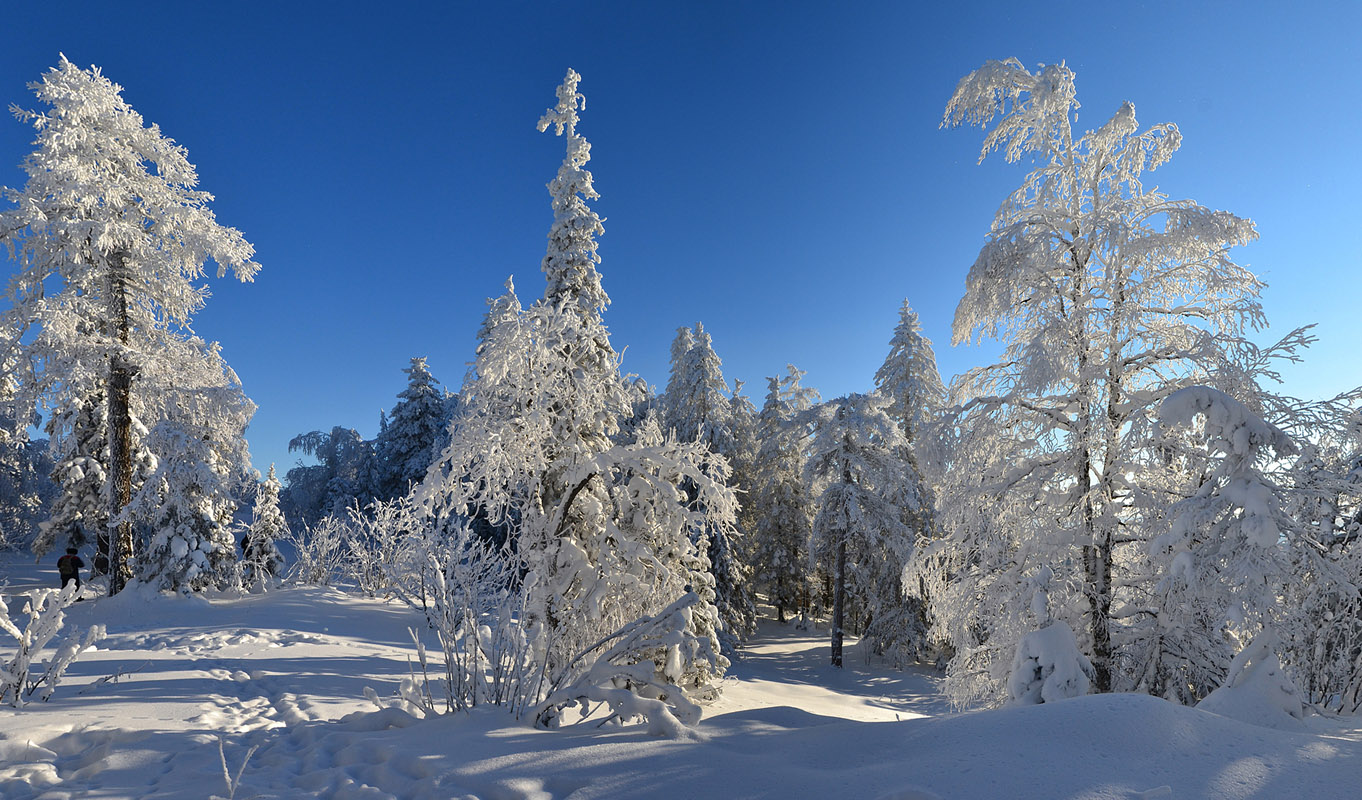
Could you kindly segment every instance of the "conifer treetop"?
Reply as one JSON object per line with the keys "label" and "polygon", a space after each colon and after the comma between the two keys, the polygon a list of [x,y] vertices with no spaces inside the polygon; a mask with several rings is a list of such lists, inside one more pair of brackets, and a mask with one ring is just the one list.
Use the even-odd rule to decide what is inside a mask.
{"label": "conifer treetop", "polygon": [[542,267],[547,279],[545,300],[553,304],[563,303],[576,307],[581,315],[599,317],[609,303],[595,265],[600,262],[595,237],[604,232],[601,218],[587,206],[586,201],[600,198],[593,186],[591,173],[584,168],[590,157],[590,143],[576,132],[579,111],[585,109],[585,97],[576,90],[581,76],[570,68],[563,83],[557,90],[558,103],[540,118],[537,128],[542,133],[553,125],[555,135],[566,136],[566,155],[555,179],[547,185],[553,199],[554,221],[548,236],[549,241]]}

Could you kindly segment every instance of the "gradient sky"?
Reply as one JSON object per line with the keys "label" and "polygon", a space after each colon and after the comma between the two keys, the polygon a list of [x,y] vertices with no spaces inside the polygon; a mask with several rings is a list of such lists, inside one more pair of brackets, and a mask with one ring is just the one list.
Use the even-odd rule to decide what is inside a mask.
{"label": "gradient sky", "polygon": [[[587,105],[579,129],[592,144],[598,211],[606,219],[599,266],[612,304],[605,318],[626,368],[662,388],[675,328],[703,321],[725,366],[760,406],[767,377],[795,363],[825,398],[871,388],[905,297],[918,311],[946,378],[990,359],[997,347],[950,347],[950,320],[995,209],[1027,170],[994,157],[976,166],[982,131],[937,127],[957,80],[986,60],[1015,56],[1029,66],[1063,60],[1077,73],[1081,128],[1097,127],[1127,99],[1143,125],[1172,120],[1185,135],[1181,151],[1149,180],[1171,194],[1255,219],[1262,239],[1236,254],[1270,284],[1263,298],[1272,325],[1255,337],[1264,343],[1312,321],[1321,340],[1288,375],[1287,392],[1321,398],[1362,383],[1359,245],[1362,215],[1362,4],[1247,2],[968,4],[767,2],[190,3],[126,2],[23,3],[7,9],[0,58],[0,102],[36,106],[26,86],[64,54],[80,66],[99,65],[133,107],[188,149],[219,218],[254,242],[263,270],[252,286],[219,279],[195,330],[216,341],[260,408],[248,433],[256,467],[293,465],[286,442],[297,433],[341,424],[370,437],[406,382],[401,370],[412,355],[426,355],[437,378],[458,389],[486,303],[512,273],[526,303],[543,292],[539,266],[552,216],[546,187],[563,157],[563,140],[534,129],[569,66],[580,72]],[[0,184],[22,186],[18,162],[32,149],[32,130],[0,119]]]}

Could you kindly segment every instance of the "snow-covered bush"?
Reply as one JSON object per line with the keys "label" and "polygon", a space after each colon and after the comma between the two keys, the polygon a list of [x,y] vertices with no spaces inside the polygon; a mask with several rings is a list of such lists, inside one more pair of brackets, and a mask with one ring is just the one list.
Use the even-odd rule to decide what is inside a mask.
{"label": "snow-covered bush", "polygon": [[467,526],[460,526],[449,538],[422,548],[425,568],[402,571],[395,587],[408,602],[421,608],[440,645],[443,661],[433,665],[418,634],[413,632],[421,674],[402,684],[400,695],[428,715],[466,710],[480,704],[504,706],[519,715],[534,698],[528,642],[519,623],[523,615],[523,592],[516,588],[513,560],[476,537]]}
{"label": "snow-covered bush", "polygon": [[345,543],[345,557],[342,563],[346,578],[368,596],[377,597],[388,593],[404,572],[413,569],[420,571],[421,564],[412,565],[407,548],[416,524],[409,505],[404,497],[389,501],[376,501],[361,510],[357,505],[350,508],[343,532]]}
{"label": "snow-covered bush", "polygon": [[1017,647],[1008,684],[1009,702],[1018,705],[1033,705],[1088,694],[1094,677],[1092,664],[1079,650],[1074,632],[1065,622],[1056,620],[1042,628],[1023,636]]}
{"label": "snow-covered bush", "polygon": [[535,710],[535,724],[541,727],[558,727],[567,709],[579,708],[583,720],[591,714],[591,703],[603,703],[611,709],[607,720],[625,721],[643,716],[651,735],[678,739],[685,735],[686,727],[698,723],[703,710],[697,701],[718,694],[714,686],[687,686],[688,677],[703,672],[717,674],[717,656],[712,641],[693,635],[690,615],[701,599],[690,592],[656,615],[636,620],[578,654],[560,680]]}
{"label": "snow-covered bush", "polygon": [[300,583],[324,586],[331,585],[342,578],[347,551],[347,539],[348,527],[345,521],[333,516],[325,516],[314,525],[302,525],[299,531],[288,531],[283,538],[293,548],[295,560],[288,573],[288,579]]}
{"label": "snow-covered bush", "polygon": [[1033,590],[1029,608],[1040,628],[1025,634],[1018,643],[1007,682],[1008,702],[1015,705],[1034,705],[1089,694],[1095,673],[1092,664],[1080,651],[1073,630],[1067,623],[1053,618],[1050,611],[1050,595],[1055,575],[1049,567],[1042,567],[1026,582]]}
{"label": "snow-covered bush", "polygon": [[[9,659],[0,654],[0,702],[7,702],[16,708],[24,705],[26,699],[42,686],[41,699],[46,700],[54,693],[66,669],[88,648],[105,635],[104,625],[95,625],[88,629],[83,637],[73,636],[64,641],[43,661],[36,660],[63,627],[65,609],[76,601],[76,583],[69,583],[60,590],[48,589],[32,592],[22,611],[30,618],[22,631],[5,613],[0,613],[0,628],[15,639],[17,647]],[[0,609],[7,608],[4,596],[0,594]]]}
{"label": "snow-covered bush", "polygon": [[1274,634],[1266,630],[1254,638],[1231,662],[1224,683],[1197,704],[1197,708],[1252,724],[1284,729],[1298,729],[1306,714],[1306,704],[1299,688],[1283,669],[1275,652],[1280,643]]}

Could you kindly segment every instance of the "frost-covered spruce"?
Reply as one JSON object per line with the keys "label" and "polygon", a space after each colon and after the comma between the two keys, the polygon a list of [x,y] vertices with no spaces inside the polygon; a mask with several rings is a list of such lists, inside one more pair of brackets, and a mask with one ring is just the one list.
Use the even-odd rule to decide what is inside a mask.
{"label": "frost-covered spruce", "polygon": [[663,406],[666,410],[665,428],[672,430],[683,440],[704,442],[720,454],[732,452],[735,446],[728,388],[721,369],[722,363],[713,348],[711,338],[698,321],[692,331],[682,327],[672,345],[673,361]]}
{"label": "frost-covered spruce", "polygon": [[545,299],[549,304],[566,303],[575,313],[598,319],[609,303],[596,268],[598,262],[596,236],[605,233],[601,219],[586,203],[599,198],[590,172],[584,168],[590,157],[590,143],[575,130],[579,120],[578,111],[586,109],[585,97],[576,90],[581,76],[570,68],[563,83],[557,90],[557,104],[542,115],[537,127],[542,132],[553,126],[556,135],[566,137],[566,155],[555,178],[548,185],[552,198],[554,220],[549,233],[547,250],[541,266],[547,280]]}
{"label": "frost-covered spruce", "polygon": [[[135,559],[137,579],[159,589],[183,592],[232,585],[235,576],[236,544],[230,526],[237,504],[234,498],[250,467],[244,432],[256,408],[244,394],[235,373],[222,361],[217,345],[190,338],[164,351],[160,364],[174,364],[174,368],[142,375],[151,396],[173,397],[174,406],[158,409],[158,419],[141,438],[156,460],[155,467],[123,513],[126,519],[147,530],[145,542]],[[174,389],[150,381],[156,377],[175,381]]]}
{"label": "frost-covered spruce", "polygon": [[[665,428],[684,441],[699,442],[728,461],[732,485],[744,494],[750,494],[751,423],[749,402],[737,394],[730,396],[721,368],[722,364],[703,325],[697,321],[694,329],[680,328],[672,346],[673,362],[666,393],[661,404],[666,413]],[[731,655],[742,640],[755,631],[755,603],[748,588],[750,572],[740,551],[738,540],[721,529],[708,533],[708,555],[715,580],[718,604],[724,623],[723,641],[725,652]]]}
{"label": "frost-covered spruce", "polygon": [[758,419],[758,445],[752,492],[746,499],[753,521],[747,540],[749,557],[756,585],[765,590],[769,602],[776,608],[778,620],[783,622],[787,611],[810,611],[813,586],[810,547],[815,506],[803,481],[807,428],[796,423],[796,418],[816,401],[817,393],[799,386],[803,372],[790,365],[786,377],[768,377],[768,392]]}
{"label": "frost-covered spruce", "polygon": [[961,678],[961,699],[1001,701],[1003,676],[1019,634],[1026,560],[1015,557],[1021,549],[1058,570],[1055,615],[1075,630],[1094,667],[1098,692],[1129,685],[1130,675],[1120,673],[1121,604],[1145,579],[1132,570],[1151,534],[1138,523],[1159,517],[1179,493],[1149,443],[1152,413],[1162,399],[1182,386],[1207,382],[1222,349],[1238,335],[1263,323],[1257,278],[1229,258],[1230,249],[1257,239],[1252,221],[1168,196],[1144,184],[1145,173],[1168,161],[1181,144],[1179,129],[1168,122],[1140,130],[1129,102],[1093,130],[1079,133],[1073,71],[1060,64],[1028,70],[1016,59],[988,62],[961,80],[947,106],[943,124],[987,127],[980,159],[999,149],[1009,163],[1028,158],[1033,168],[995,214],[987,240],[970,270],[952,329],[956,344],[988,336],[1002,340],[1005,350],[998,363],[969,371],[953,388],[962,404],[952,423],[965,437],[948,472],[957,479],[940,505],[952,514],[950,551],[973,553],[974,566],[958,574],[964,585],[954,598],[937,604],[939,621],[960,636],[948,683]]}
{"label": "frost-covered spruce", "polygon": [[443,446],[448,426],[448,405],[445,395],[429,370],[424,357],[413,357],[409,366],[403,370],[408,376],[408,386],[398,395],[399,399],[374,443],[375,464],[372,491],[374,498],[388,500],[407,493],[413,484],[423,478]]}
{"label": "frost-covered spruce", "polygon": [[58,453],[51,477],[60,488],[47,520],[40,525],[40,532],[32,547],[34,554],[40,558],[50,551],[73,547],[81,548],[103,538],[103,553],[107,558],[107,526],[109,503],[105,494],[108,484],[105,466],[107,443],[106,435],[107,407],[101,392],[78,399],[75,405],[52,415],[46,426]]}
{"label": "frost-covered spruce", "polygon": [[249,585],[283,574],[283,559],[276,544],[280,539],[288,538],[290,534],[286,520],[279,506],[280,483],[271,464],[265,480],[258,484],[256,500],[253,508],[252,521],[244,537],[248,549],[243,547],[244,570],[243,575],[245,582]]}
{"label": "frost-covered spruce", "polygon": [[[550,185],[556,217],[544,266],[548,279],[544,298],[525,308],[508,280],[506,294],[492,302],[480,331],[475,363],[465,382],[448,444],[415,495],[424,513],[448,527],[477,516],[510,532],[506,556],[518,559],[524,592],[522,622],[543,684],[526,696],[571,682],[589,646],[642,616],[655,614],[690,590],[701,600],[691,611],[695,635],[714,638],[718,623],[700,532],[731,528],[736,500],[723,481],[725,464],[699,445],[677,443],[662,436],[655,423],[638,425],[635,441],[618,443],[619,421],[632,416],[637,393],[619,375],[619,361],[599,316],[608,302],[595,271],[594,239],[600,224],[583,199],[596,196],[582,167],[588,146],[576,131],[579,75],[570,71],[554,108],[539,125],[568,132],[568,153],[558,179]],[[703,693],[727,663],[719,658],[676,683]],[[703,513],[687,506],[681,486],[693,482],[704,504]],[[570,220],[586,221],[585,233]]]}
{"label": "frost-covered spruce", "polygon": [[[131,519],[125,512],[132,500],[135,444],[132,418],[134,394],[146,391],[147,374],[159,367],[168,339],[184,338],[189,319],[203,304],[208,292],[200,283],[207,260],[217,263],[219,276],[231,269],[240,280],[250,280],[258,269],[251,246],[237,230],[220,226],[207,206],[213,196],[197,188],[198,177],[183,148],[144,121],[121,97],[121,89],[95,69],[82,70],[64,58],[31,87],[48,110],[19,113],[37,130],[37,150],[24,161],[27,185],[6,195],[16,206],[0,215],[0,239],[14,248],[25,269],[10,283],[8,321],[25,345],[24,371],[17,375],[22,398],[59,407],[73,402],[65,393],[87,394],[94,386],[103,386],[108,403],[110,518],[120,525],[111,547],[113,592],[130,576],[126,563],[133,549]],[[144,420],[150,428],[162,421],[149,415]],[[175,382],[157,382],[163,391]]]}
{"label": "frost-covered spruce", "polygon": [[844,629],[848,607],[869,616],[868,632],[878,649],[907,647],[910,632],[906,627],[877,624],[888,618],[898,619],[903,605],[900,577],[916,545],[916,530],[904,522],[904,512],[921,515],[920,492],[904,491],[922,481],[903,456],[907,446],[899,427],[886,413],[887,400],[876,395],[851,394],[813,409],[815,432],[805,470],[805,481],[818,500],[818,513],[813,525],[814,556],[823,562],[834,579],[831,664],[841,667]]}
{"label": "frost-covered spruce", "polygon": [[875,376],[876,390],[891,401],[887,411],[900,425],[907,440],[916,447],[924,446],[924,428],[945,405],[946,391],[939,374],[931,341],[923,336],[917,316],[905,298],[900,311],[900,319],[890,343],[890,351]]}

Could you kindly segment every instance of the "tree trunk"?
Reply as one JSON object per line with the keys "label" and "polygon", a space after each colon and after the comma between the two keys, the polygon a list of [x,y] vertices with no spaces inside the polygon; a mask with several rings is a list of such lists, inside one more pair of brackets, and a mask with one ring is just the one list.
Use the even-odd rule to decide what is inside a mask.
{"label": "tree trunk", "polygon": [[[110,514],[110,522],[120,517],[132,500],[132,446],[131,389],[136,369],[127,361],[125,349],[129,341],[129,325],[126,290],[125,255],[116,252],[111,258],[112,266],[109,277],[109,295],[111,332],[122,347],[111,355],[108,393],[109,413],[110,476],[113,485]],[[132,576],[129,562],[133,548],[131,521],[124,520],[113,529],[109,548],[109,595],[118,593]]]}
{"label": "tree trunk", "polygon": [[833,614],[831,628],[831,664],[835,667],[843,667],[843,632],[845,596],[846,543],[844,534],[837,547],[833,600]]}

